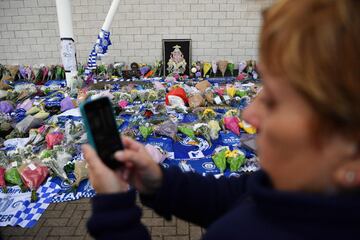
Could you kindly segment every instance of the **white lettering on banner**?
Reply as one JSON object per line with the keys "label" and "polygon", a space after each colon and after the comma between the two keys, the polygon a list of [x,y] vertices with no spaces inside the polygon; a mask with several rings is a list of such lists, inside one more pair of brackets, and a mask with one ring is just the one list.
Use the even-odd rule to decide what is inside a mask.
{"label": "white lettering on banner", "polygon": [[82,197],[83,193],[81,192],[77,192],[76,194],[72,193],[65,193],[59,194],[53,197],[53,201],[54,200],[61,202],[69,201],[78,199]]}
{"label": "white lettering on banner", "polygon": [[10,222],[12,218],[14,215],[10,215],[12,214],[8,215],[0,215],[0,222]]}
{"label": "white lettering on banner", "polygon": [[29,201],[31,197],[31,193],[29,192],[25,192],[27,193],[19,193],[15,195],[7,194],[0,193],[0,226],[13,225],[12,221],[17,221],[15,220],[17,219],[13,217],[19,212],[23,211],[27,207],[23,204]]}

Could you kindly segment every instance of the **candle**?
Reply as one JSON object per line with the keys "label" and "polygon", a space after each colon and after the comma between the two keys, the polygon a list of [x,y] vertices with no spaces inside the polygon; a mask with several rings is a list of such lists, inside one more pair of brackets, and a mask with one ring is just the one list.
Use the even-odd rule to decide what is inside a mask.
{"label": "candle", "polygon": [[113,1],[109,10],[106,18],[104,23],[102,27],[102,30],[109,32],[110,27],[114,17],[119,5],[120,1],[121,0],[113,0]]}

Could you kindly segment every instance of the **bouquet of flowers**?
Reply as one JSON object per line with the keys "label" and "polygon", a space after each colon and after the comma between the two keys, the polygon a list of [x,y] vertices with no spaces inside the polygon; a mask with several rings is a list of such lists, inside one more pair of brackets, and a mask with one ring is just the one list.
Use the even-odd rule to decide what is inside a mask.
{"label": "bouquet of flowers", "polygon": [[197,136],[198,135],[202,136],[206,139],[210,146],[212,145],[210,134],[210,128],[208,124],[204,123],[196,123],[193,128]]}
{"label": "bouquet of flowers", "polygon": [[33,202],[37,201],[37,198],[36,191],[45,180],[47,178],[48,174],[48,169],[47,167],[34,162],[35,163],[26,164],[22,165],[19,169],[20,176],[24,183],[26,187],[30,189],[32,193],[31,196],[31,202]]}

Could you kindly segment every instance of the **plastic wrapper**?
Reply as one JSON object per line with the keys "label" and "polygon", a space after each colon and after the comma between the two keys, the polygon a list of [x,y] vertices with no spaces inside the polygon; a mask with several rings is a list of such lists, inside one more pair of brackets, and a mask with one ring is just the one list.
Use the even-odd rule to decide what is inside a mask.
{"label": "plastic wrapper", "polygon": [[75,107],[70,97],[68,96],[64,98],[60,103],[61,110],[59,111],[63,112],[74,108]]}
{"label": "plastic wrapper", "polygon": [[39,164],[37,163],[32,163],[21,166],[19,169],[19,172],[22,179],[26,187],[30,189],[32,193],[31,196],[31,201],[33,202],[37,201],[37,198],[36,191],[45,180],[47,177],[49,173],[49,171],[47,167]]}
{"label": "plastic wrapper", "polygon": [[211,104],[214,102],[214,96],[213,92],[211,88],[210,88],[206,89],[206,90],[204,94],[204,96],[207,102]]}
{"label": "plastic wrapper", "polygon": [[0,104],[0,112],[7,114],[12,112],[14,111],[14,107],[12,103],[8,101],[1,101]]}
{"label": "plastic wrapper", "polygon": [[125,128],[122,132],[122,135],[127,136],[131,138],[135,139],[137,135],[137,133],[133,128],[129,127]]}
{"label": "plastic wrapper", "polygon": [[235,134],[238,135],[240,135],[239,120],[237,117],[224,117],[224,122],[225,128],[229,130]]}
{"label": "plastic wrapper", "polygon": [[151,135],[153,131],[153,128],[150,126],[143,126],[143,125],[139,127],[139,130],[144,140],[146,141],[149,135]]}
{"label": "plastic wrapper", "polygon": [[245,80],[246,79],[248,75],[245,73],[241,73],[237,76],[236,80],[241,81]]}
{"label": "plastic wrapper", "polygon": [[211,85],[207,80],[203,80],[205,81],[202,81],[196,84],[195,86],[202,94],[205,93],[205,90],[210,87],[211,87]]}
{"label": "plastic wrapper", "polygon": [[28,111],[32,106],[34,101],[30,99],[26,99],[25,101],[20,104],[17,105],[16,109],[25,109],[23,110]]}
{"label": "plastic wrapper", "polygon": [[224,117],[230,117],[239,116],[240,113],[239,112],[237,109],[231,109],[227,111],[224,115]]}
{"label": "plastic wrapper", "polygon": [[221,129],[218,121],[214,120],[210,120],[208,123],[208,124],[210,128],[210,136],[212,140],[217,140],[219,137],[219,132]]}
{"label": "plastic wrapper", "polygon": [[39,107],[35,106],[33,107],[32,107],[26,111],[26,115],[33,115],[41,111],[41,109]]}
{"label": "plastic wrapper", "polygon": [[176,124],[170,120],[167,121],[155,127],[154,131],[156,134],[166,136],[171,138],[174,140],[176,140],[177,128],[177,124]]}
{"label": "plastic wrapper", "polygon": [[153,81],[154,87],[157,91],[162,90],[166,90],[163,84],[158,81],[155,81],[154,83]]}
{"label": "plastic wrapper", "polygon": [[212,66],[211,63],[207,62],[206,61],[203,65],[203,77],[206,77],[210,70]]}
{"label": "plastic wrapper", "polygon": [[235,95],[239,97],[243,97],[247,96],[247,92],[244,90],[238,90],[240,89],[236,90]]}
{"label": "plastic wrapper", "polygon": [[223,78],[225,76],[226,68],[227,70],[228,61],[224,60],[223,61],[219,61],[218,63],[219,69],[222,74]]}
{"label": "plastic wrapper", "polygon": [[150,71],[150,67],[148,66],[141,66],[143,67],[139,67],[141,68],[139,69],[142,76],[144,76]]}
{"label": "plastic wrapper", "polygon": [[34,118],[44,120],[48,118],[50,114],[50,113],[43,111],[38,112],[37,114],[33,115]]}
{"label": "plastic wrapper", "polygon": [[138,95],[140,99],[140,100],[143,104],[146,100],[147,101],[149,93],[148,91],[139,91]]}
{"label": "plastic wrapper", "polygon": [[70,182],[64,169],[65,165],[72,159],[72,156],[69,154],[65,152],[58,152],[55,159],[54,156],[53,156],[46,158],[41,162],[50,169],[51,169],[54,174],[64,180],[70,183]]}
{"label": "plastic wrapper", "polygon": [[256,128],[249,124],[243,120],[239,122],[239,127],[241,127],[246,132],[249,134],[256,134]]}
{"label": "plastic wrapper", "polygon": [[160,104],[156,104],[155,107],[155,112],[158,114],[165,114],[167,113],[166,106],[162,103]]}
{"label": "plastic wrapper", "polygon": [[28,133],[30,129],[38,127],[41,125],[42,121],[41,119],[38,119],[30,115],[29,115],[20,122],[16,124],[15,128],[21,133]]}
{"label": "plastic wrapper", "polygon": [[247,65],[247,63],[245,62],[240,62],[238,67],[239,71],[239,75],[246,69]]}
{"label": "plastic wrapper", "polygon": [[198,143],[198,139],[196,138],[194,130],[190,127],[184,126],[178,126],[178,130],[185,135],[191,139],[196,143]]}
{"label": "plastic wrapper", "polygon": [[236,88],[234,86],[230,86],[226,88],[226,91],[227,95],[231,97],[232,98],[235,96],[236,92]]}
{"label": "plastic wrapper", "polygon": [[219,167],[220,172],[223,173],[225,171],[226,167],[226,154],[227,150],[228,149],[224,148],[214,154],[212,157],[212,159],[215,164],[218,169]]}
{"label": "plastic wrapper", "polygon": [[188,99],[186,93],[184,89],[180,87],[176,87],[178,88],[172,89],[166,96],[166,100],[165,98],[166,104],[167,105],[177,105],[179,104],[174,104],[172,100],[171,96],[175,96],[181,98],[184,104],[183,105],[188,103]]}
{"label": "plastic wrapper", "polygon": [[1,188],[3,193],[6,193],[7,191],[7,189],[5,179],[5,173],[6,169],[4,167],[0,167],[0,188]]}
{"label": "plastic wrapper", "polygon": [[126,100],[121,100],[118,102],[118,106],[121,108],[125,108],[128,104],[128,101]]}
{"label": "plastic wrapper", "polygon": [[13,119],[16,123],[21,122],[26,116],[26,110],[19,108],[21,109],[16,109],[11,115]]}
{"label": "plastic wrapper", "polygon": [[47,134],[45,140],[46,138],[47,148],[52,150],[55,145],[60,145],[64,138],[64,134],[59,132],[52,132],[54,133],[49,133]]}
{"label": "plastic wrapper", "polygon": [[139,96],[139,91],[136,89],[132,89],[130,92],[130,98],[128,99],[123,99],[128,101],[131,102],[132,102],[136,100]]}
{"label": "plastic wrapper", "polygon": [[8,166],[9,162],[9,160],[5,152],[6,151],[0,151],[0,167],[4,167]]}
{"label": "plastic wrapper", "polygon": [[217,62],[216,61],[212,61],[212,69],[213,75],[216,75],[218,68]]}
{"label": "plastic wrapper", "polygon": [[6,140],[16,138],[21,138],[25,136],[26,134],[25,132],[21,132],[17,129],[13,129],[5,138]]}
{"label": "plastic wrapper", "polygon": [[208,122],[207,121],[215,119],[217,114],[216,113],[213,109],[208,108],[206,109],[200,114],[199,119],[203,121],[204,121]]}
{"label": "plastic wrapper", "polygon": [[40,152],[39,157],[41,159],[54,158],[55,156],[55,154],[53,150],[45,149],[44,150]]}
{"label": "plastic wrapper", "polygon": [[189,104],[189,105],[191,108],[195,108],[199,107],[204,106],[205,102],[204,98],[202,97],[200,93],[196,93],[192,95],[188,98]]}
{"label": "plastic wrapper", "polygon": [[0,136],[1,136],[5,137],[12,129],[12,127],[10,123],[8,118],[5,116],[1,116],[0,114]]}
{"label": "plastic wrapper", "polygon": [[149,144],[146,144],[145,148],[146,150],[152,158],[156,163],[162,163],[166,158],[166,153],[160,147]]}
{"label": "plastic wrapper", "polygon": [[208,142],[211,147],[212,144],[210,134],[210,129],[208,124],[202,123],[197,123],[199,124],[195,124],[193,128],[197,136],[198,135],[203,136]]}
{"label": "plastic wrapper", "polygon": [[8,95],[8,92],[4,90],[1,90],[0,88],[0,100],[6,99]]}
{"label": "plastic wrapper", "polygon": [[20,187],[23,192],[25,190],[24,185],[18,170],[18,169],[14,167],[6,170],[5,175],[5,181],[10,184],[15,185]]}
{"label": "plastic wrapper", "polygon": [[226,153],[226,160],[228,163],[230,167],[230,171],[235,172],[233,171],[238,171],[242,165],[246,162],[245,154],[242,152],[236,149],[232,151],[228,150]]}
{"label": "plastic wrapper", "polygon": [[79,103],[80,101],[80,103],[86,100],[87,96],[87,93],[88,89],[86,88],[85,88],[78,90],[78,92],[77,99]]}
{"label": "plastic wrapper", "polygon": [[148,93],[147,101],[148,100],[150,102],[152,102],[158,99],[158,96],[156,91],[152,90],[151,89]]}
{"label": "plastic wrapper", "polygon": [[235,64],[233,63],[228,63],[227,68],[227,69],[231,74],[232,77],[234,74]]}
{"label": "plastic wrapper", "polygon": [[72,186],[74,187],[72,188],[77,188],[81,182],[82,181],[86,179],[88,179],[88,170],[87,163],[84,161],[76,161],[74,165],[74,174],[76,179]]}
{"label": "plastic wrapper", "polygon": [[152,70],[148,71],[144,76],[144,78],[149,78],[154,76],[155,72]]}

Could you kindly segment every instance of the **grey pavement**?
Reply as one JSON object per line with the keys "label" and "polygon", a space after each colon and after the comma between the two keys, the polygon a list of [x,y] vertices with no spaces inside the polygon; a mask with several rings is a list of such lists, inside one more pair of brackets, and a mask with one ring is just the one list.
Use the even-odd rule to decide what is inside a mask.
{"label": "grey pavement", "polygon": [[[35,227],[29,229],[18,227],[1,227],[0,230],[4,240],[73,240],[80,240],[93,239],[86,230],[86,223],[91,214],[91,207],[89,199],[80,199],[80,200],[62,203],[50,204],[46,211],[40,218]],[[153,240],[200,240],[203,230],[199,227],[178,219],[174,219],[171,221],[167,221],[156,214],[150,209],[142,206],[143,212],[142,221],[148,228]]]}

